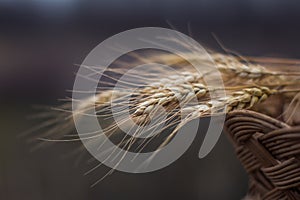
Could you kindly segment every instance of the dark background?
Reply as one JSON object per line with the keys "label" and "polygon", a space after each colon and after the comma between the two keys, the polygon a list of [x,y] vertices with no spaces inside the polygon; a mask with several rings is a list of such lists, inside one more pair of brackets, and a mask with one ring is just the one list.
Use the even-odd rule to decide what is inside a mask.
{"label": "dark background", "polygon": [[240,1],[228,0],[210,0],[188,1],[179,0],[155,1],[112,0],[108,1],[50,0],[35,0],[31,1],[13,0],[0,0],[0,103],[0,200],[32,200],[103,199],[107,200],[166,199],[241,199],[246,192],[247,178],[235,157],[231,145],[224,134],[214,149],[206,158],[199,160],[197,156],[203,135],[200,130],[198,139],[181,158],[170,166],[159,171],[146,174],[128,174],[117,171],[92,188],[89,186],[110,170],[104,166],[84,177],[84,173],[98,163],[87,163],[89,156],[85,155],[82,159],[78,159],[80,153],[69,156],[80,144],[60,143],[31,152],[31,144],[27,139],[16,137],[23,131],[33,126],[35,122],[26,118],[35,112],[31,105],[41,104],[46,105],[57,105],[57,99],[70,95],[66,90],[72,88],[76,67],[95,46],[105,39],[115,34],[132,28],[152,26],[171,28],[170,24],[183,33],[190,34],[204,46],[220,51],[222,50],[212,35],[213,32],[226,47],[243,55],[256,56],[274,56],[300,58],[300,5],[299,1],[265,0]]}

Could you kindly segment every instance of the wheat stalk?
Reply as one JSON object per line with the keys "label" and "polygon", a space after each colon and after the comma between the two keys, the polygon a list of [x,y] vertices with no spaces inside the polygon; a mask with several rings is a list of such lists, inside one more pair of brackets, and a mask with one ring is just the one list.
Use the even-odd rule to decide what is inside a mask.
{"label": "wheat stalk", "polygon": [[[147,117],[156,112],[157,108],[161,106],[174,115],[181,113],[178,111],[180,102],[188,103],[195,96],[198,101],[197,105],[191,104],[183,109],[182,113],[187,113],[186,115],[199,117],[204,116],[208,116],[212,114],[217,110],[226,107],[224,114],[237,109],[250,109],[254,106],[264,101],[270,96],[276,94],[284,94],[282,86],[286,84],[287,75],[278,76],[279,72],[271,72],[262,67],[258,66],[254,67],[250,66],[246,67],[236,59],[217,54],[214,56],[218,62],[218,58],[227,60],[224,63],[219,65],[219,69],[223,69],[222,74],[228,76],[228,72],[236,74],[231,77],[231,81],[236,81],[235,85],[241,85],[232,87],[232,84],[225,85],[225,90],[228,95],[226,97],[210,99],[209,92],[221,89],[206,86],[202,75],[193,72],[183,71],[179,74],[175,74],[166,76],[155,82],[146,83],[145,86],[133,91],[129,88],[126,92],[111,90],[106,90],[96,95],[92,101],[85,100],[75,113],[76,115],[95,106],[96,108],[100,109],[112,107],[116,105],[118,106],[123,104],[130,107],[131,117],[138,125],[146,124],[151,119]],[[268,78],[275,79],[272,84],[265,84],[261,79],[264,75],[266,80]],[[129,106],[128,102],[122,101],[122,96],[134,95],[132,96]],[[238,77],[247,78],[252,78],[250,83],[235,78]],[[298,81],[292,80],[292,85],[297,85]],[[297,91],[290,91],[289,94],[297,92]],[[177,64],[179,62],[172,60]],[[248,74],[247,77],[243,75]],[[198,113],[197,115],[191,113]]]}
{"label": "wheat stalk", "polygon": [[[71,132],[73,125],[72,117],[78,120],[90,110],[95,108],[99,121],[106,121],[110,124],[103,129],[103,134],[111,138],[115,135],[119,134],[118,124],[112,120],[112,115],[111,110],[117,110],[115,114],[119,116],[120,124],[127,124],[128,128],[138,125],[135,135],[144,132],[154,133],[154,138],[162,133],[169,128],[174,128],[161,143],[160,147],[166,145],[172,138],[180,128],[190,121],[197,118],[217,115],[226,114],[235,110],[252,109],[266,101],[272,96],[280,95],[285,99],[286,103],[290,103],[300,90],[299,85],[299,73],[295,72],[276,71],[260,64],[254,64],[234,56],[230,56],[216,53],[212,53],[211,56],[214,61],[224,80],[224,88],[207,85],[204,79],[206,75],[214,77],[213,72],[205,72],[201,74],[188,67],[186,62],[181,58],[177,56],[168,54],[160,56],[149,56],[146,61],[163,63],[176,66],[176,73],[159,69],[157,74],[149,70],[142,74],[138,71],[133,71],[127,74],[120,88],[115,89],[110,86],[119,78],[114,77],[125,73],[127,68],[115,68],[106,70],[115,75],[106,75],[105,72],[97,67],[85,66],[91,70],[91,74],[99,73],[111,80],[99,80],[106,86],[99,89],[96,94],[89,98],[81,100],[76,110],[70,111],[70,103],[64,104],[60,110],[64,112],[53,120],[45,122],[41,127],[51,129],[42,136],[48,137],[53,135],[56,131],[65,131],[64,134],[47,141],[78,141],[80,140],[75,134],[65,139],[66,135]],[[167,118],[154,124],[149,127],[146,126],[157,114],[158,109],[163,108],[167,114]],[[207,64],[211,62],[207,57],[194,53],[185,55],[192,60],[195,59],[200,63]],[[134,137],[127,138],[123,137],[119,143],[120,146],[124,145],[129,148],[135,144],[138,140]],[[223,89],[226,93],[226,97],[222,96],[211,96],[211,93]],[[148,145],[148,141],[142,141],[139,146],[139,152]],[[85,138],[93,140],[96,137],[87,133]],[[164,127],[157,130],[157,128],[164,123],[168,124]],[[130,116],[125,115],[128,108]],[[131,66],[135,63],[129,63]]]}

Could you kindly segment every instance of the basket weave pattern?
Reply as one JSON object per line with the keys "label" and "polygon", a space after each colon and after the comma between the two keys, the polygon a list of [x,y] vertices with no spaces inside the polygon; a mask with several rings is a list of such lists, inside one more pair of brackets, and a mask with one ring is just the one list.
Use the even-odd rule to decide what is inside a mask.
{"label": "basket weave pattern", "polygon": [[292,127],[278,120],[256,112],[244,110],[245,111],[235,111],[228,114],[225,125],[225,129],[234,145],[236,152],[238,158],[249,175],[249,194],[252,196],[257,196],[261,199],[266,200],[271,200],[282,199],[293,200],[300,199],[300,126],[294,126]]}

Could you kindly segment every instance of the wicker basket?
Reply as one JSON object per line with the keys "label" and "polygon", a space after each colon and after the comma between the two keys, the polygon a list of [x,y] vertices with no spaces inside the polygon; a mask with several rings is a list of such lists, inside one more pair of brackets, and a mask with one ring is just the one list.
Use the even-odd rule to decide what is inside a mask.
{"label": "wicker basket", "polygon": [[233,143],[238,157],[249,176],[249,195],[266,200],[287,199],[291,200],[300,199],[300,126],[296,126],[292,127],[280,121],[265,115],[252,111],[237,111],[229,113],[225,125],[225,129]]}

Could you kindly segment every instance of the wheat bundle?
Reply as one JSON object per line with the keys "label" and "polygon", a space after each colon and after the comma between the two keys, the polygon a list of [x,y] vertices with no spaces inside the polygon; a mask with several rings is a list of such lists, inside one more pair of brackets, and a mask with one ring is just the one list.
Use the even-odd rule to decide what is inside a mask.
{"label": "wheat bundle", "polygon": [[[98,117],[100,122],[106,122],[102,133],[111,138],[121,133],[118,126],[125,125],[129,131],[133,126],[137,126],[131,137],[125,136],[120,139],[117,145],[128,149],[136,145],[139,153],[148,145],[150,141],[161,135],[168,129],[172,128],[159,143],[157,148],[163,147],[175,136],[178,130],[191,120],[203,117],[228,114],[232,112],[244,110],[251,110],[277,118],[290,126],[300,125],[299,109],[300,101],[300,74],[294,60],[258,58],[245,58],[235,55],[210,52],[210,55],[224,82],[224,88],[217,85],[208,85],[205,80],[206,76],[214,77],[214,71],[205,71],[200,74],[185,60],[180,56],[167,53],[156,55],[141,56],[135,53],[130,54],[136,61],[118,63],[118,67],[111,68],[104,71],[99,66],[85,66],[91,73],[87,78],[92,78],[94,74],[101,74],[104,78],[97,80],[101,85],[96,94],[86,99],[80,100],[79,105],[76,110],[71,111],[71,106],[69,102],[54,110],[62,111],[61,114],[47,115],[45,122],[35,129],[47,128],[45,132],[40,136],[42,141],[76,141],[80,140],[77,136],[68,134],[74,130],[73,119],[77,120],[89,110],[96,109],[94,115]],[[169,66],[173,66],[175,70],[169,70],[158,67],[144,70],[143,72],[134,69],[129,71],[127,67],[147,62],[164,64]],[[184,54],[189,58],[205,65],[211,62],[208,58],[195,52]],[[154,123],[150,124],[160,112],[162,108],[167,115],[163,120],[159,119]],[[152,135],[151,140],[138,140],[137,136],[147,133]],[[97,138],[99,133],[86,133],[86,140],[92,140]],[[226,96],[218,95],[219,90],[225,91]],[[118,124],[114,120],[113,115],[118,116]],[[118,80],[120,84],[117,88],[113,87]],[[76,92],[87,92],[85,91],[72,91]],[[216,91],[216,95],[210,94]],[[160,124],[166,124],[163,128]]]}

